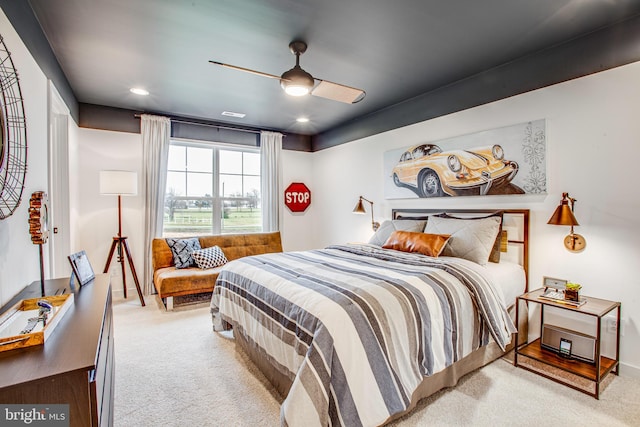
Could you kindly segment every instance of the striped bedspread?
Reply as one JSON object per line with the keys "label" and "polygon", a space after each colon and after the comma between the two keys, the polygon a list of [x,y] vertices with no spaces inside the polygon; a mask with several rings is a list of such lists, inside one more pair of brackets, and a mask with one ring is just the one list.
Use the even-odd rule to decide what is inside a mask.
{"label": "striped bedspread", "polygon": [[509,343],[515,327],[491,284],[476,271],[453,259],[434,258],[384,249],[369,245],[344,245],[318,250],[270,254],[244,258],[228,263],[219,275],[210,304],[216,330],[232,326],[265,351],[276,368],[294,381],[282,405],[280,422],[284,426],[373,426],[382,424],[392,415],[405,410],[410,403],[412,394],[424,377],[440,371],[493,339],[503,348]]}

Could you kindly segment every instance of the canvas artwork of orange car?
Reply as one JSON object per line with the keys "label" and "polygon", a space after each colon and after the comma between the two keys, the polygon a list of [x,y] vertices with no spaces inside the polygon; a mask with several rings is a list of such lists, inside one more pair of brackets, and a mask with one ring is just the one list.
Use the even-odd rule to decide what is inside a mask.
{"label": "canvas artwork of orange car", "polygon": [[391,176],[395,185],[401,187],[408,187],[417,192],[420,197],[438,197],[446,195],[454,196],[471,195],[486,195],[492,187],[494,188],[510,183],[518,171],[518,163],[504,159],[504,151],[500,145],[495,145],[462,150],[452,150],[444,152],[441,148],[433,144],[422,144],[411,147],[402,154],[399,161],[392,170]]}

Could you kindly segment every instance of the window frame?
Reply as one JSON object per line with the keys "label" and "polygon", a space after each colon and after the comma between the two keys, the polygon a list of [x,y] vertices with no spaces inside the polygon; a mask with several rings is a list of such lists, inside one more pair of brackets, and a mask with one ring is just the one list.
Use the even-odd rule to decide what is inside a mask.
{"label": "window frame", "polygon": [[[249,198],[225,197],[220,197],[220,151],[237,151],[245,153],[255,153],[260,154],[260,147],[240,144],[236,144],[178,138],[170,138],[170,146],[190,147],[212,149],[212,193],[211,197],[197,196],[176,196],[175,200],[195,201],[193,200],[209,201],[211,204],[211,228],[208,232],[201,235],[219,235],[223,234],[222,226],[223,212],[223,205],[225,200],[234,201]],[[168,162],[166,168],[167,176],[172,171],[188,174],[189,172],[185,164],[185,169],[180,171],[173,169],[169,169]],[[165,182],[164,199],[163,206],[166,206],[167,188],[167,182]],[[163,214],[162,229],[162,235],[165,236],[165,221]],[[261,184],[263,177],[261,168],[259,176]],[[262,232],[262,221],[260,221],[260,229],[254,233]],[[257,176],[250,174],[244,174],[244,169],[241,176]]]}

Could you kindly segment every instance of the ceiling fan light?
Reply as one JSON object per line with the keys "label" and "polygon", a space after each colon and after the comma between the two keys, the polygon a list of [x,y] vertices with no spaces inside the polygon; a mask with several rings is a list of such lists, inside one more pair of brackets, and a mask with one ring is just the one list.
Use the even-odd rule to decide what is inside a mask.
{"label": "ceiling fan light", "polygon": [[302,86],[298,86],[290,84],[285,87],[285,91],[288,95],[295,96],[303,96],[308,94],[309,92],[309,88]]}
{"label": "ceiling fan light", "polygon": [[314,86],[314,80],[312,76],[297,65],[295,67],[282,74],[280,82],[282,87],[286,93],[292,96],[303,96],[308,94]]}

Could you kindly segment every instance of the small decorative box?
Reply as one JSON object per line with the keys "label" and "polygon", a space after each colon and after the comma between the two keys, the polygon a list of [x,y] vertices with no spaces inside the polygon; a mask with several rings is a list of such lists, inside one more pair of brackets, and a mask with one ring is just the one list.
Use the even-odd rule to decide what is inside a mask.
{"label": "small decorative box", "polygon": [[579,300],[579,291],[577,290],[572,290],[566,289],[564,293],[564,295],[566,300],[578,302]]}
{"label": "small decorative box", "polygon": [[579,293],[580,290],[582,286],[576,283],[568,283],[565,285],[565,289],[564,294],[565,300],[577,302],[580,302]]}

